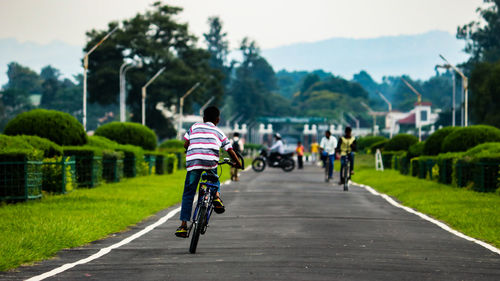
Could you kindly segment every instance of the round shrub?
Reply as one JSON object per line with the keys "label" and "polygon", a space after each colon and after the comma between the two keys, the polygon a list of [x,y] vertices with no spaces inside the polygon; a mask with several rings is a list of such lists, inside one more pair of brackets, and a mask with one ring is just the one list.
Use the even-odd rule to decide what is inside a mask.
{"label": "round shrub", "polygon": [[423,150],[424,155],[437,155],[442,152],[441,149],[443,140],[451,133],[457,129],[459,129],[459,127],[444,127],[434,132],[433,134],[428,137],[425,143],[424,152]]}
{"label": "round shrub", "polygon": [[466,151],[480,144],[488,142],[500,142],[500,129],[491,126],[483,125],[477,125],[473,126],[460,128],[455,130],[451,133],[443,140],[442,147],[442,152],[453,152]]}
{"label": "round shrub", "polygon": [[43,160],[43,152],[35,148],[24,140],[20,138],[0,134],[0,161],[13,161],[36,160]]}
{"label": "round shrub", "polygon": [[491,142],[487,143],[484,143],[476,146],[468,150],[463,154],[466,156],[474,156],[480,154],[500,154],[500,142]]}
{"label": "round shrub", "polygon": [[95,147],[99,147],[103,149],[109,149],[113,150],[118,148],[119,146],[119,144],[118,143],[104,137],[100,136],[94,136],[96,135],[92,136],[89,136],[88,139],[88,145],[91,146]]}
{"label": "round shrub", "polygon": [[356,140],[357,146],[358,151],[362,151],[369,148],[373,144],[381,141],[386,140],[386,138],[382,136],[364,136],[366,137],[362,137]]}
{"label": "round shrub", "polygon": [[371,145],[370,148],[371,153],[375,153],[377,149],[383,150],[385,149],[385,145],[387,144],[389,140],[385,139]]}
{"label": "round shrub", "polygon": [[418,141],[417,137],[407,134],[398,134],[388,141],[384,148],[385,151],[407,151],[411,145],[417,143]]}
{"label": "round shrub", "polygon": [[33,146],[26,142],[24,139],[5,135],[0,134],[0,151],[2,151],[8,149],[21,149],[34,150]]}
{"label": "round shrub", "polygon": [[184,143],[183,141],[174,139],[170,139],[163,142],[160,146],[160,148],[179,148],[184,149]]}
{"label": "round shrub", "polygon": [[125,122],[111,122],[100,127],[95,131],[95,135],[104,137],[121,144],[129,144],[141,147],[146,150],[155,150],[157,145],[157,136],[152,130],[147,127],[137,123]]}
{"label": "round shrub", "polygon": [[37,109],[19,114],[6,125],[4,132],[7,135],[33,135],[48,139],[57,144],[66,146],[71,145],[83,145],[87,143],[87,136],[83,128],[82,124],[79,123],[78,120],[69,114],[53,110]]}
{"label": "round shrub", "polygon": [[13,137],[15,138],[20,138],[28,143],[36,149],[43,151],[43,154],[44,158],[52,158],[54,157],[63,155],[63,151],[61,147],[55,143],[47,139],[36,136],[31,136],[24,135],[20,136]]}
{"label": "round shrub", "polygon": [[408,149],[407,157],[409,159],[423,155],[424,148],[426,144],[426,142],[418,142],[416,143],[411,145]]}

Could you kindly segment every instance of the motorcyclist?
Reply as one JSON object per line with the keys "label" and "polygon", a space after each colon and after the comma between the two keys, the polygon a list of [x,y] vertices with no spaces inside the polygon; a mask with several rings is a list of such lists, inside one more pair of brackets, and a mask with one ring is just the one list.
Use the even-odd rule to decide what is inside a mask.
{"label": "motorcyclist", "polygon": [[281,136],[278,132],[274,135],[275,139],[275,143],[268,149],[271,151],[270,158],[271,163],[274,163],[279,161],[284,153],[284,145],[282,139],[281,141]]}

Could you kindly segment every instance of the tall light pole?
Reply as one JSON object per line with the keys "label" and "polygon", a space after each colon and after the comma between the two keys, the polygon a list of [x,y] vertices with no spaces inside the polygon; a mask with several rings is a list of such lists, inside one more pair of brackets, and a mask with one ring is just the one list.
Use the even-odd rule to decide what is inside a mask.
{"label": "tall light pole", "polygon": [[[388,99],[379,91],[377,91],[377,92],[382,99],[388,104],[388,110],[390,114],[392,111],[392,105]],[[391,123],[390,124],[390,138],[392,138],[393,132],[393,125],[392,118],[389,119]]]}
{"label": "tall light pole", "polygon": [[146,114],[145,112],[146,108],[145,104],[146,98],[146,88],[162,73],[165,69],[165,67],[163,67],[142,87],[142,125],[146,126]]}
{"label": "tall light pole", "polygon": [[200,108],[199,112],[200,116],[203,115],[203,112],[208,105],[215,99],[215,96],[213,96]]}
{"label": "tall light pole", "polygon": [[[456,102],[455,98],[456,88],[455,73],[453,73],[452,78],[452,127],[455,127],[456,124],[455,119],[455,110]],[[443,65],[436,65],[436,70],[437,72],[437,68],[444,68],[448,70],[452,67],[451,66],[450,64],[447,64]]]}
{"label": "tall light pole", "polygon": [[125,76],[127,71],[132,68],[134,67],[141,68],[142,66],[142,61],[139,61],[135,60],[132,62],[125,62],[121,65],[119,73],[120,91],[119,101],[120,105],[120,122],[125,122],[126,120],[126,80]]}
{"label": "tall light pole", "polygon": [[463,103],[464,119],[464,126],[467,127],[468,125],[468,78],[464,75],[462,71],[461,71],[456,67],[448,62],[442,55],[439,55],[453,70],[461,76],[462,80],[462,85],[464,97],[462,99]]}
{"label": "tall light pole", "polygon": [[[403,78],[401,76],[401,80],[417,95],[418,99],[418,105],[422,104],[421,103],[421,99],[422,95],[408,82]],[[416,120],[417,123],[418,121],[418,133],[419,141],[423,140],[422,139],[422,134],[420,120]],[[421,114],[417,115],[420,116],[420,115]]]}
{"label": "tall light pole", "polygon": [[116,26],[113,30],[104,36],[99,43],[98,43],[92,48],[84,55],[84,62],[83,83],[83,116],[82,121],[84,129],[86,132],[87,116],[87,75],[88,65],[89,55],[100,45],[114,33],[118,28],[118,26]]}
{"label": "tall light pole", "polygon": [[200,82],[197,82],[194,86],[185,93],[180,99],[179,115],[178,132],[178,139],[182,138],[181,137],[182,123],[183,111],[184,99],[196,89],[200,84]]}

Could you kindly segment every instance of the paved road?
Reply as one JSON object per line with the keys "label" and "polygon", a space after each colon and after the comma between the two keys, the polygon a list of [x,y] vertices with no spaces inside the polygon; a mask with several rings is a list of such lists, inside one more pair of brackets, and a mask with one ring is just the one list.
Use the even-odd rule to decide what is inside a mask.
{"label": "paved road", "polygon": [[[500,280],[500,255],[495,254],[471,242],[465,241],[414,215],[392,206],[379,196],[375,196],[360,187],[352,187],[349,192],[344,192],[336,185],[323,183],[321,169],[309,166],[302,170],[286,173],[272,168],[258,174],[248,170],[242,177],[242,181],[225,187],[223,191],[223,197],[227,206],[227,213],[213,217],[208,233],[201,238],[197,255],[188,254],[189,240],[174,237],[173,232],[178,225],[177,216],[154,230],[105,256],[86,264],[75,267],[46,280],[297,280]],[[140,224],[129,232],[80,248],[62,251],[56,258],[32,267],[22,267],[20,272],[0,273],[0,280],[24,279],[50,270],[66,263],[76,261],[96,253],[98,249],[111,245],[142,229],[174,208],[162,212],[150,220]]]}

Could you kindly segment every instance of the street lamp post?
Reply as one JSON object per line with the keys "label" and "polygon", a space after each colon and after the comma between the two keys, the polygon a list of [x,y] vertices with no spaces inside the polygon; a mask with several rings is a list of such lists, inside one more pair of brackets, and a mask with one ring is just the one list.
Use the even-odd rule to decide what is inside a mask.
{"label": "street lamp post", "polygon": [[441,55],[439,55],[447,64],[448,65],[457,73],[461,76],[462,80],[462,85],[464,97],[462,100],[463,103],[462,108],[464,112],[464,126],[467,127],[468,125],[468,79],[464,74],[463,72],[458,69],[458,68],[451,64]]}
{"label": "street lamp post", "polygon": [[356,118],[352,113],[348,112],[347,113],[347,114],[351,119],[355,121],[356,125],[356,129],[358,132],[359,133],[360,122],[359,119]]}
{"label": "street lamp post", "polygon": [[141,68],[142,66],[142,62],[140,61],[135,60],[132,62],[125,62],[121,65],[119,73],[120,93],[119,101],[120,105],[120,122],[125,122],[126,120],[126,80],[125,76],[127,71],[132,68],[134,67]]}
{"label": "street lamp post", "polygon": [[[456,92],[456,82],[455,73],[453,73],[452,78],[452,127],[455,127],[456,124],[455,119],[455,114],[456,98],[455,100]],[[436,65],[436,69],[439,68],[443,68],[447,69],[447,70],[451,68],[451,66],[450,64],[447,64],[443,65]]]}
{"label": "street lamp post", "polygon": [[182,123],[183,111],[184,99],[196,89],[200,84],[200,82],[197,82],[194,86],[185,93],[180,99],[179,115],[178,132],[178,139],[182,138],[181,137]]}
{"label": "street lamp post", "polygon": [[84,55],[84,62],[83,83],[83,116],[82,121],[84,129],[86,132],[87,118],[87,75],[88,65],[89,55],[100,45],[114,33],[118,28],[118,26],[116,26],[113,30],[104,36],[99,43],[98,43]]}
{"label": "street lamp post", "polygon": [[[377,91],[377,92],[382,99],[388,104],[388,109],[390,114],[392,111],[392,105],[388,99],[379,91]],[[390,124],[390,138],[392,138],[393,132],[393,125],[392,118],[389,118]]]}
{"label": "street lamp post", "polygon": [[[401,76],[401,79],[412,91],[413,92],[417,95],[418,105],[422,104],[421,103],[421,99],[422,95],[408,82],[403,78]],[[421,123],[420,120],[416,120],[417,123],[418,121],[418,131],[419,141],[423,140],[422,139]]]}
{"label": "street lamp post", "polygon": [[165,69],[165,67],[163,67],[142,87],[142,125],[146,126],[146,114],[145,112],[146,108],[145,104],[146,98],[146,88],[162,73]]}

